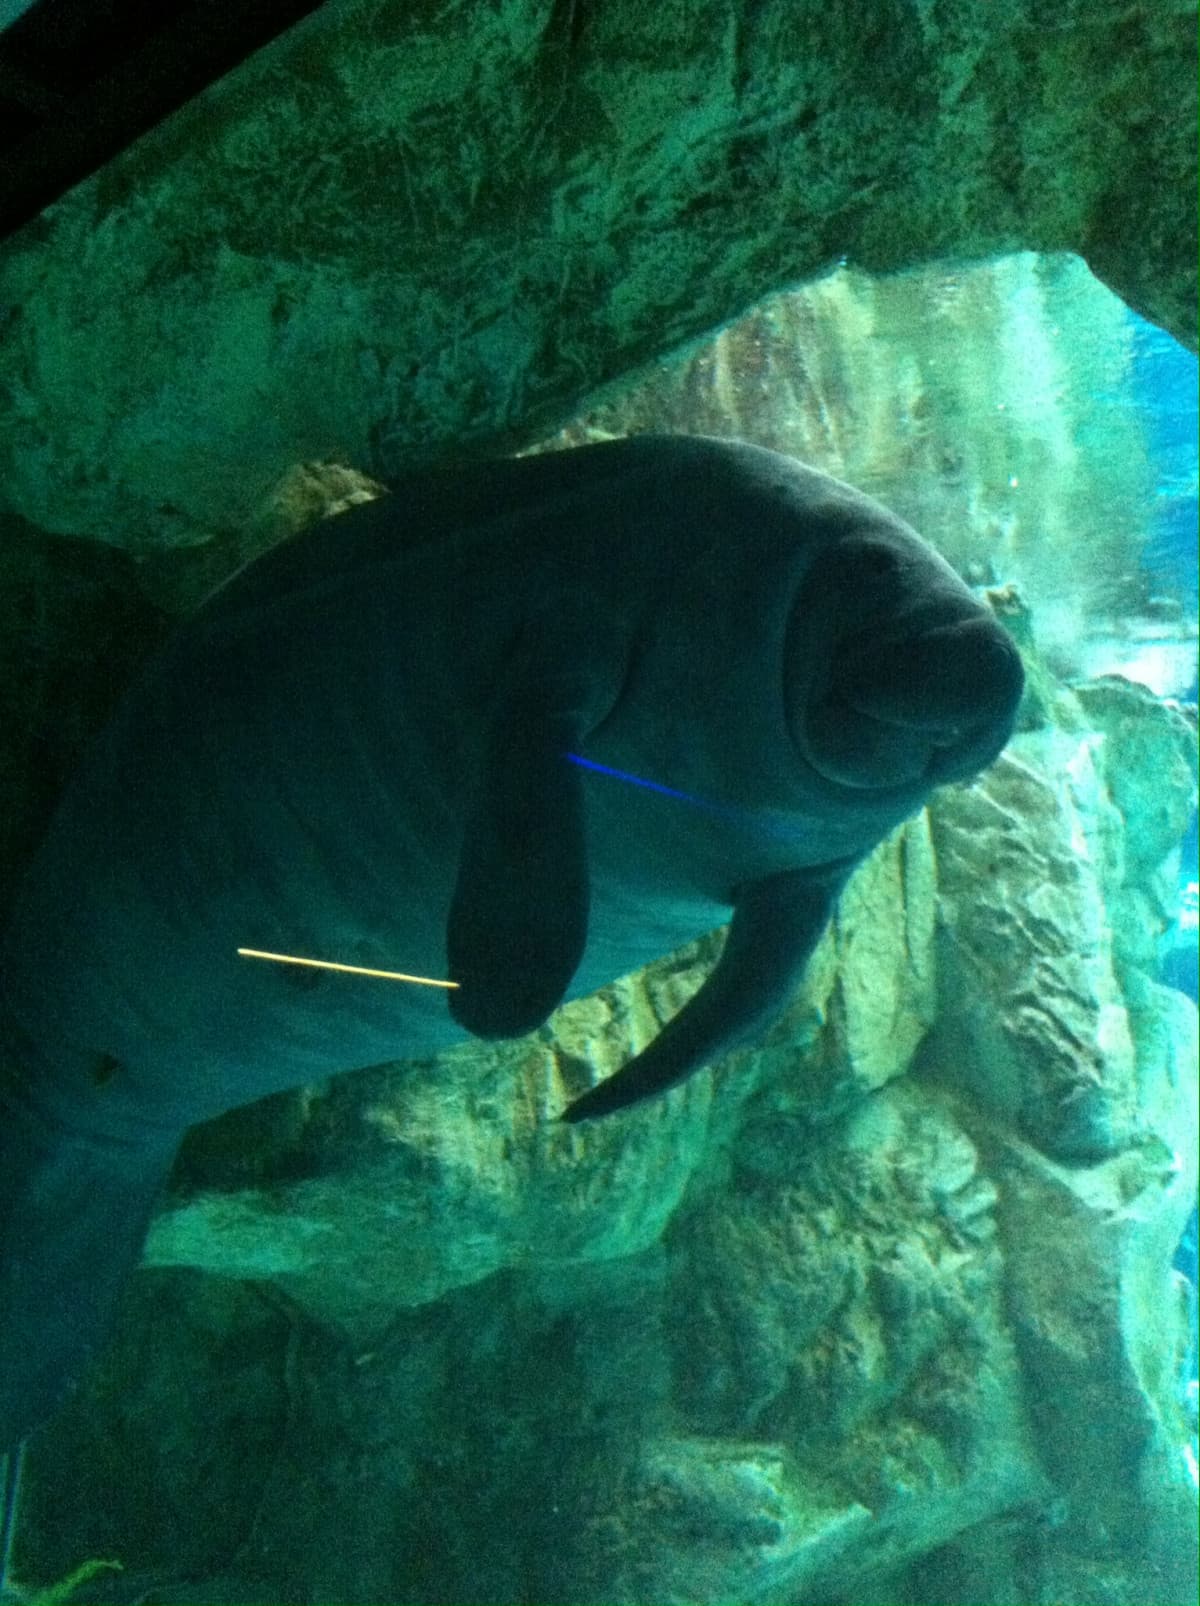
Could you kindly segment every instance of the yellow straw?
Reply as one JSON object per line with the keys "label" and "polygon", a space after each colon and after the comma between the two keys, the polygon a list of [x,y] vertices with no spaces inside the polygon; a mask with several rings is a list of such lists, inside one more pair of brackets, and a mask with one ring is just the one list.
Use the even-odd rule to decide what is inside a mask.
{"label": "yellow straw", "polygon": [[416,984],[451,989],[459,987],[458,982],[417,976],[398,972],[269,952],[239,947],[236,953],[245,957],[406,982]]}

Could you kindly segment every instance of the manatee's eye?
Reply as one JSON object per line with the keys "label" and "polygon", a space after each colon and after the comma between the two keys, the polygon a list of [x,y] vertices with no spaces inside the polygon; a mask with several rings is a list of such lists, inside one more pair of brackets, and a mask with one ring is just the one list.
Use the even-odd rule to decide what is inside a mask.
{"label": "manatee's eye", "polygon": [[850,620],[860,623],[865,616],[886,608],[893,595],[903,583],[902,564],[899,555],[884,541],[866,539],[847,550],[835,582]]}
{"label": "manatee's eye", "polygon": [[108,1053],[102,1053],[92,1068],[91,1077],[94,1086],[99,1088],[108,1085],[120,1070],[120,1062],[116,1057]]}
{"label": "manatee's eye", "polygon": [[863,543],[856,556],[856,564],[865,578],[879,579],[888,577],[897,570],[897,560],[894,552],[883,544]]}

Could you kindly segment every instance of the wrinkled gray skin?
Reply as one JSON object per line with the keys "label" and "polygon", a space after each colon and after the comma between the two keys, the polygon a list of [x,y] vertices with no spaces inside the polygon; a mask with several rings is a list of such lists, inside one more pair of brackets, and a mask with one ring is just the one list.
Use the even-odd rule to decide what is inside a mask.
{"label": "wrinkled gray skin", "polygon": [[[716,973],[648,1049],[566,1112],[568,1121],[599,1115],[655,1093],[765,1028],[792,990],[851,868],[940,783],[970,777],[994,758],[1008,737],[1023,682],[1017,653],[985,608],[910,528],[866,496],[771,452],[717,440],[644,437],[560,454],[411,476],[386,499],[331,519],[255,562],[215,595],[148,666],[69,788],[18,893],[3,953],[0,1167],[0,1447],[48,1416],[96,1346],[184,1129],[229,1108],[335,1072],[427,1053],[468,1033],[497,1038],[531,1031],[565,998],[585,994],[730,918],[730,935]],[[238,945],[457,979],[455,992],[247,961]],[[581,767],[567,753],[659,783],[684,798]]]}

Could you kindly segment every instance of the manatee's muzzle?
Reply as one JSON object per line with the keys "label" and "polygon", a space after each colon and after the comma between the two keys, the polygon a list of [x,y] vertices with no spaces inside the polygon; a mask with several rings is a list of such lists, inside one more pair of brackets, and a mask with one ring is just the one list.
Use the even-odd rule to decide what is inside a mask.
{"label": "manatee's muzzle", "polygon": [[999,624],[981,612],[927,629],[917,635],[890,641],[885,634],[856,633],[836,645],[829,668],[804,715],[801,745],[808,762],[826,779],[854,788],[883,789],[922,783],[935,784],[967,778],[990,764],[1010,735],[1024,680],[1018,652]]}

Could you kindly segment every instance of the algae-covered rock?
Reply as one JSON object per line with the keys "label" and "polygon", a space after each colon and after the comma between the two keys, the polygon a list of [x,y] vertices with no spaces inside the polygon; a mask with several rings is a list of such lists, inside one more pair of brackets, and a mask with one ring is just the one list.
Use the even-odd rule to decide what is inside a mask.
{"label": "algae-covered rock", "polygon": [[[734,1169],[734,1185],[679,1222],[668,1237],[674,1273],[671,1319],[677,1418],[707,1436],[701,1458],[686,1446],[672,1458],[656,1444],[653,1463],[669,1484],[665,1540],[653,1537],[662,1515],[654,1503],[622,1503],[612,1515],[643,1576],[620,1595],[629,1600],[664,1598],[681,1569],[677,1529],[691,1521],[691,1568],[709,1569],[684,1598],[700,1600],[809,1598],[835,1581],[839,1593],[897,1567],[984,1516],[1044,1497],[1044,1480],[1022,1402],[1017,1361],[1004,1310],[1004,1269],[995,1238],[996,1193],[949,1102],[928,1099],[901,1081],[795,1149],[787,1183]],[[763,1503],[764,1464],[780,1469],[772,1504]],[[699,1520],[720,1494],[720,1519]]]}
{"label": "algae-covered rock", "polygon": [[1193,342],[1196,310],[1195,20],[1178,6],[1080,0],[1051,13],[1031,0],[981,7],[966,0],[882,1],[865,11],[808,0],[693,0],[667,9],[626,0],[499,0],[490,6],[348,0],[322,8],[169,119],[0,248],[0,388],[8,399],[0,447],[2,502],[39,526],[130,548],[189,545],[244,525],[275,477],[299,460],[337,457],[383,475],[408,458],[528,442],[559,425],[602,388],[717,327],[771,291],[816,278],[842,259],[878,275],[933,262],[981,260],[1021,250],[1076,252],[1132,307]]}
{"label": "algae-covered rock", "polygon": [[950,1074],[1054,1154],[1081,1160],[1098,1158],[1128,1142],[1137,1104],[1134,1046],[1115,970],[1097,837],[1120,822],[1099,787],[1091,750],[1095,737],[1055,736],[1044,745],[1063,782],[1021,760],[1019,742],[974,789],[949,793],[931,812],[944,891],[940,966],[946,1010],[940,1024],[940,1052]]}

